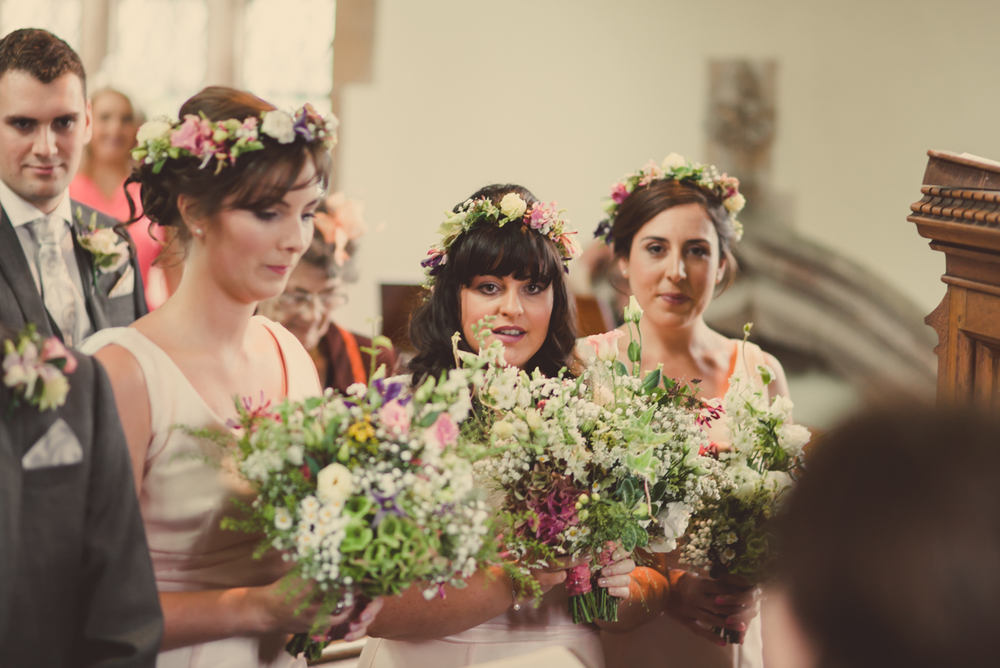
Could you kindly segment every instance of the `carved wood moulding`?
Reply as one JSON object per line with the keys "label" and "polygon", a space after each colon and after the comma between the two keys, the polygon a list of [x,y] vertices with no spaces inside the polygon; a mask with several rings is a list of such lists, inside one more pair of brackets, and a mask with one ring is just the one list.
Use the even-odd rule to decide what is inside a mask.
{"label": "carved wood moulding", "polygon": [[946,255],[946,272],[942,279],[949,288],[940,306],[925,319],[938,333],[938,399],[940,403],[972,404],[985,408],[1000,408],[1000,163],[988,159],[942,151],[928,151],[930,157],[921,190],[924,198],[910,206],[912,214],[906,219],[916,224],[919,235],[931,240],[931,248]]}

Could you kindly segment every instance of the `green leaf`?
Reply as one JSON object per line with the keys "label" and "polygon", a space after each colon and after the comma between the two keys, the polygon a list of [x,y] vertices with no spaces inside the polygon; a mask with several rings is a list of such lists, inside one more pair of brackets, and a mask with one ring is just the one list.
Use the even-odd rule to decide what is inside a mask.
{"label": "green leaf", "polygon": [[629,343],[627,352],[629,360],[634,363],[640,362],[641,358],[641,348],[636,340]]}
{"label": "green leaf", "polygon": [[661,370],[657,368],[646,375],[641,384],[640,388],[643,394],[648,394],[653,390],[659,386],[662,376]]}
{"label": "green leaf", "polygon": [[436,411],[430,413],[422,418],[418,423],[418,426],[425,429],[431,427],[437,419],[441,412],[442,411]]}
{"label": "green leaf", "polygon": [[614,369],[615,373],[619,376],[628,376],[628,371],[624,364],[620,361],[616,360],[614,363]]}

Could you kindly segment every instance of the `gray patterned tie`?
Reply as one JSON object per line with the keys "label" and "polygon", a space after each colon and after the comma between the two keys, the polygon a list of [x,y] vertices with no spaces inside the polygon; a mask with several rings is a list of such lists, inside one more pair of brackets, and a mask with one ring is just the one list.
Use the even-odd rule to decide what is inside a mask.
{"label": "gray patterned tie", "polygon": [[72,346],[78,318],[76,289],[72,281],[61,247],[62,238],[69,232],[63,219],[51,216],[47,216],[30,223],[38,248],[38,268],[44,305],[62,333],[66,344]]}

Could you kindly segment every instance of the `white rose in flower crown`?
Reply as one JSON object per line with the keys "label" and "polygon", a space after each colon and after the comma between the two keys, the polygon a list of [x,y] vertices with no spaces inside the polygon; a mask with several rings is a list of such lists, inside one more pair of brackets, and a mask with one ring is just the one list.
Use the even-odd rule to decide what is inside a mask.
{"label": "white rose in flower crown", "polygon": [[670,502],[658,513],[656,520],[662,527],[664,532],[663,536],[650,541],[649,548],[654,552],[671,552],[677,548],[677,539],[685,534],[691,515],[691,508],[683,502]]}
{"label": "white rose in flower crown", "polygon": [[140,147],[144,147],[147,142],[157,140],[170,132],[172,128],[172,124],[166,121],[158,119],[154,119],[143,124],[138,130],[136,136],[136,141]]}
{"label": "white rose in flower crown", "polygon": [[723,203],[726,209],[731,213],[737,213],[742,210],[745,205],[745,198],[742,194],[738,193],[733,196],[726,199]]}
{"label": "white rose in flower crown", "polygon": [[661,167],[665,172],[675,168],[683,167],[687,165],[687,160],[680,154],[675,152],[669,154],[662,163]]}
{"label": "white rose in flower crown", "polygon": [[317,473],[317,495],[325,502],[341,501],[347,498],[353,490],[353,483],[351,471],[339,463],[332,463]]}
{"label": "white rose in flower crown", "polygon": [[500,211],[508,218],[515,219],[523,216],[527,208],[526,202],[516,193],[508,193],[500,200]]}
{"label": "white rose in flower crown", "polygon": [[285,144],[293,142],[295,138],[294,122],[291,116],[286,112],[278,110],[265,112],[261,128],[261,132],[275,139],[280,143]]}

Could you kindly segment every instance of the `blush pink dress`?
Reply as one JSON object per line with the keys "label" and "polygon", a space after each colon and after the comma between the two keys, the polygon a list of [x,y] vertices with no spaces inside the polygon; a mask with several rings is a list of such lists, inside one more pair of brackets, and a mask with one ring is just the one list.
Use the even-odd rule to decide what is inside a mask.
{"label": "blush pink dress", "polygon": [[[626,634],[601,633],[608,668],[763,668],[763,648],[759,615],[750,623],[742,645],[717,646],[697,636],[668,615],[663,614],[650,622]],[[765,387],[756,366],[766,364],[763,351],[753,343],[734,342],[734,351],[731,357],[729,376],[739,369],[747,374],[758,389]],[[729,437],[724,425],[717,423],[711,426],[708,436],[713,441],[728,441]]]}
{"label": "blush pink dress", "polygon": [[[189,434],[183,427],[194,429],[226,429],[225,423],[205,402],[174,362],[163,350],[133,327],[103,329],[85,341],[81,349],[91,354],[111,343],[124,347],[134,356],[143,371],[149,396],[153,437],[144,464],[140,505],[159,591],[197,591],[267,585],[279,579],[288,568],[277,551],[267,552],[261,560],[252,557],[261,537],[222,529],[220,523],[225,516],[240,516],[239,503],[251,503],[254,494],[245,481],[235,472],[231,458],[218,446]],[[305,660],[295,659],[282,650],[287,637],[277,634],[258,637],[237,637],[160,652],[157,668],[305,668]],[[282,326],[261,316],[252,318],[272,334],[283,359],[287,397],[296,400],[322,393],[312,360],[296,338]]]}
{"label": "blush pink dress", "polygon": [[[531,603],[523,604],[519,612],[512,609],[488,622],[454,635],[426,641],[403,641],[372,638],[366,643],[357,668],[457,668],[530,653],[551,646],[567,647],[588,668],[605,668],[598,628],[594,625],[573,623],[568,611],[568,596],[564,586],[558,586],[547,593],[537,609]],[[432,614],[432,601],[428,606],[428,614]]]}

